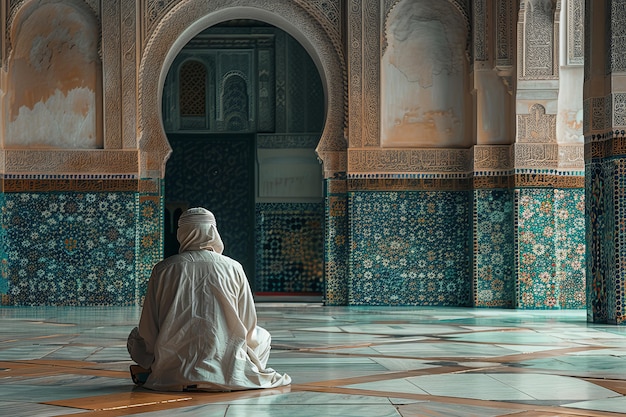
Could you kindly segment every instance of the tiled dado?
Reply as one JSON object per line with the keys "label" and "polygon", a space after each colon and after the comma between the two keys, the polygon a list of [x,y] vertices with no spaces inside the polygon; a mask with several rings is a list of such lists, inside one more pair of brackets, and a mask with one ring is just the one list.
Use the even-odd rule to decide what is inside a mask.
{"label": "tiled dado", "polygon": [[[498,177],[478,176],[471,178],[348,178],[349,255],[348,290],[349,304],[447,305],[472,305],[478,307],[511,307],[531,309],[564,308],[585,308],[585,230],[583,177],[550,170],[532,170]],[[485,187],[471,189],[478,182]]]}
{"label": "tiled dado", "polygon": [[347,183],[345,173],[330,179],[326,179],[324,185],[325,202],[324,213],[325,217],[324,268],[325,304],[333,306],[348,305],[348,285],[347,281],[348,261],[348,212]]}
{"label": "tiled dado", "polygon": [[473,266],[473,299],[475,307],[493,307],[510,308],[515,306],[515,294],[516,290],[515,279],[514,212],[514,191],[506,188],[500,189],[478,189],[473,192],[473,245],[474,249]]}
{"label": "tiled dado", "polygon": [[3,305],[135,305],[141,301],[151,267],[162,257],[162,195],[159,181],[118,178],[105,179],[98,177],[90,179],[68,177],[47,179],[33,178],[5,178],[1,202],[2,241],[0,247],[2,274],[0,281]]}
{"label": "tiled dado", "polygon": [[350,239],[348,293],[350,305],[420,305],[443,306],[471,306],[471,278],[469,273],[471,261],[471,240],[470,193],[466,191],[350,191],[348,195],[349,227]]}
{"label": "tiled dado", "polygon": [[323,245],[323,203],[261,203],[256,205],[256,250],[255,291],[260,292],[289,293],[323,293],[323,254],[320,249]]}
{"label": "tiled dado", "polygon": [[[336,178],[327,181],[325,206],[324,281],[327,304],[463,305],[538,308],[565,308],[584,306],[579,286],[584,277],[577,263],[584,264],[583,217],[580,206],[583,189],[554,186],[577,185],[578,178],[559,179],[560,173],[535,171],[502,176],[490,184],[501,187],[472,188],[486,177],[376,178]],[[135,304],[141,300],[150,269],[162,255],[162,184],[153,180],[96,177],[28,178],[5,176],[0,201],[2,209],[0,289],[5,305],[112,305]],[[550,276],[542,275],[546,265],[539,265],[541,248],[524,239],[536,234],[536,241],[547,252],[554,251],[548,270]]]}
{"label": "tiled dado", "polygon": [[620,324],[626,323],[626,313],[624,300],[626,295],[626,267],[624,261],[626,257],[626,158],[609,158],[611,159],[589,161],[587,166],[586,218],[588,223],[586,240],[588,244],[587,253],[587,273],[589,278],[587,286],[588,314],[592,321]]}
{"label": "tiled dado", "polygon": [[586,308],[585,267],[585,189],[565,189],[527,188],[515,190],[516,214],[516,252],[517,282],[516,307],[529,309],[572,308]]}

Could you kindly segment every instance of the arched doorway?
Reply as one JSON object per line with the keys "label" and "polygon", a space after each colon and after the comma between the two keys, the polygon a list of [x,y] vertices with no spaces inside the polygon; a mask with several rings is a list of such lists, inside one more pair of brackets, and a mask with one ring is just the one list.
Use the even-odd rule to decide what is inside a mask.
{"label": "arched doorway", "polygon": [[317,68],[304,48],[285,31],[258,20],[234,19],[211,26],[192,38],[175,57],[165,80],[163,92],[163,123],[172,152],[165,171],[164,256],[177,253],[176,220],[187,207],[203,206],[214,212],[225,246],[225,254],[241,262],[256,294],[321,295],[323,282],[324,205],[322,192],[323,176],[315,151],[324,125],[324,90]]}
{"label": "arched doorway", "polygon": [[[315,64],[320,75],[325,95],[325,113],[324,126],[316,151],[323,168],[324,182],[327,188],[330,180],[341,182],[347,168],[346,112],[347,88],[346,67],[339,28],[333,24],[335,14],[321,15],[316,5],[283,0],[261,3],[255,0],[222,1],[208,2],[201,0],[189,0],[165,9],[162,15],[157,16],[152,30],[146,33],[145,48],[138,73],[138,91],[139,101],[137,126],[139,131],[140,175],[144,179],[146,198],[154,198],[158,195],[163,206],[164,200],[159,186],[165,175],[165,167],[172,150],[166,135],[162,118],[162,96],[166,77],[174,60],[189,40],[205,29],[232,19],[252,19],[266,22],[289,33],[303,46]],[[331,262],[324,265],[324,290],[326,298],[338,299],[334,294],[345,287],[346,274],[343,268],[345,264],[346,242],[329,244],[329,228],[337,227],[337,222],[344,228],[345,216],[334,204],[334,210],[329,212],[329,201],[326,197],[325,207],[326,217],[330,214],[333,223],[326,222],[324,256],[330,256]]]}

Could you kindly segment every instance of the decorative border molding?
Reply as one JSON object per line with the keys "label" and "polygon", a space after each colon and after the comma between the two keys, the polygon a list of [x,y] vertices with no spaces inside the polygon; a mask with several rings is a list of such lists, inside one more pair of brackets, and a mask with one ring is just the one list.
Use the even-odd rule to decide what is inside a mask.
{"label": "decorative border molding", "polygon": [[585,12],[584,7],[584,0],[570,0],[565,3],[567,8],[567,65],[584,65],[584,16]]}
{"label": "decorative border molding", "polygon": [[93,180],[87,179],[25,179],[4,179],[0,180],[0,192],[6,193],[41,192],[56,192],[60,191],[69,192],[138,192],[138,180],[124,179]]}
{"label": "decorative border molding", "polygon": [[156,195],[156,199],[161,193],[162,184],[160,179],[138,179],[131,175],[6,175],[0,177],[0,192],[7,193],[58,192],[56,191],[71,192],[137,192],[143,194],[147,194]]}
{"label": "decorative border molding", "polygon": [[407,173],[424,172],[433,173],[437,172],[448,173],[472,172],[471,149],[441,149],[429,148],[427,149],[404,149],[348,150],[348,167],[349,173],[367,172],[372,173],[383,173],[387,172],[398,173],[403,172]]}
{"label": "decorative border molding", "polygon": [[584,167],[584,144],[558,144],[558,167],[564,169],[570,168],[573,169],[580,169]]}
{"label": "decorative border molding", "polygon": [[601,134],[585,136],[584,155],[585,162],[594,159],[601,159],[626,156],[626,130],[616,131],[618,130]]}
{"label": "decorative border molding", "polygon": [[558,165],[559,152],[557,143],[517,143],[513,145],[515,157],[515,168],[556,168]]}
{"label": "decorative border molding", "polygon": [[137,149],[127,150],[73,150],[69,149],[47,150],[5,149],[0,151],[0,173],[9,174],[127,174],[137,175],[139,158]]}
{"label": "decorative border molding", "polygon": [[[499,175],[508,171],[524,169],[545,169],[580,170],[584,168],[584,144],[530,143],[518,143],[511,145],[476,145],[469,149],[432,148],[416,149],[348,149],[348,176],[362,175],[369,178],[389,176],[396,177],[400,176],[405,177],[437,174],[456,175],[460,174]],[[626,139],[623,145],[626,153]]]}
{"label": "decorative border molding", "polygon": [[468,178],[462,179],[348,179],[348,192],[355,191],[468,191],[472,189],[472,180]]}
{"label": "decorative border molding", "polygon": [[319,134],[257,134],[257,148],[269,149],[284,148],[315,148],[319,141]]}
{"label": "decorative border molding", "polygon": [[464,191],[492,189],[537,188],[585,188],[585,175],[563,175],[543,173],[518,173],[514,175],[507,175],[467,178],[424,178],[388,179],[354,178],[348,179],[347,191]]}
{"label": "decorative border molding", "polygon": [[574,176],[570,175],[563,176],[559,175],[537,174],[517,174],[515,177],[515,188],[523,188],[527,187],[538,188],[585,188],[585,177],[578,175]]}
{"label": "decorative border molding", "polygon": [[513,149],[511,145],[475,145],[473,148],[474,154],[473,171],[486,170],[510,170],[514,168],[514,160]]}

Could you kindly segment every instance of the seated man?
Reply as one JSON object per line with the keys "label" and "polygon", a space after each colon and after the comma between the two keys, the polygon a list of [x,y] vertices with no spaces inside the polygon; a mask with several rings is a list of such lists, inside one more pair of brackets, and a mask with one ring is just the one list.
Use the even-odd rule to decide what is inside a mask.
{"label": "seated man", "polygon": [[291,378],[266,367],[270,352],[270,334],[258,325],[253,297],[242,266],[237,262],[222,254],[223,244],[217,230],[214,215],[204,208],[192,208],[183,213],[178,222],[177,238],[180,244],[179,253],[160,262],[154,267],[150,278],[138,327],[134,328],[128,338],[128,349],[131,357],[140,367],[145,368],[144,381],[136,373],[137,366],[130,366],[134,381],[149,389],[175,391],[191,389],[222,391],[277,387],[290,384]]}

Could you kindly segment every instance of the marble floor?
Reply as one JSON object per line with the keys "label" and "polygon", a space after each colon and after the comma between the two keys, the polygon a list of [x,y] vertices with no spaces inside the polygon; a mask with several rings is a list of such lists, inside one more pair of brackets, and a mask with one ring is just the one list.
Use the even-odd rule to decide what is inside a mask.
{"label": "marble floor", "polygon": [[126,348],[126,336],[138,320],[140,308],[0,307],[0,415],[8,417],[35,416],[71,416],[106,417],[135,415],[145,417],[201,416],[206,417],[315,417],[514,416],[626,416],[626,326],[587,324],[584,311],[527,311],[455,308],[327,307],[313,303],[261,303],[257,305],[260,324],[272,332],[273,348],[269,366],[291,375],[294,384],[285,388],[226,393],[188,392],[168,393],[151,391],[133,386],[127,370],[131,363]]}

